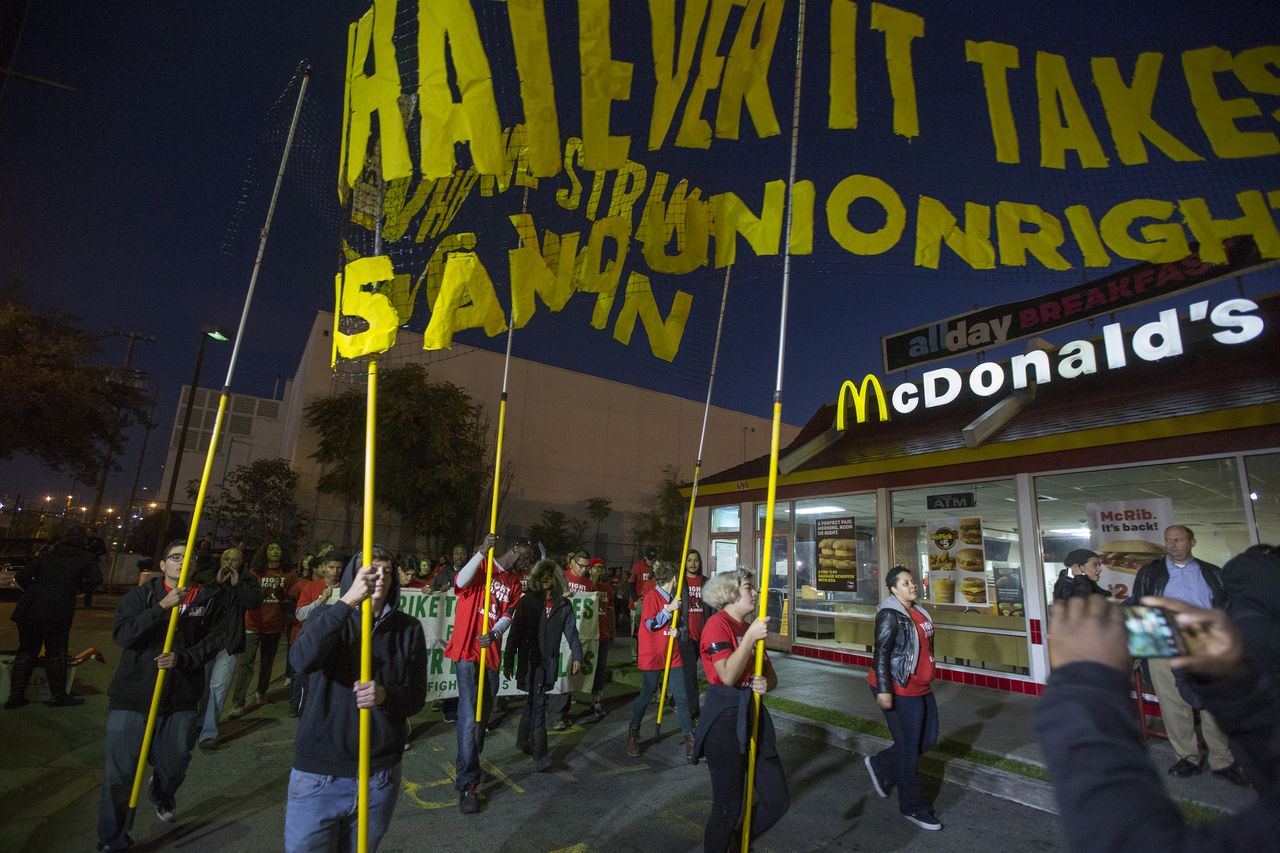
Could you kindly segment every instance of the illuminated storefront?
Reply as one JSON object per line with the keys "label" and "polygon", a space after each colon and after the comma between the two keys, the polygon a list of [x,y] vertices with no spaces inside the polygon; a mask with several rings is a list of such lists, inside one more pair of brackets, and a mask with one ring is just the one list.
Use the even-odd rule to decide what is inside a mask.
{"label": "illuminated storefront", "polygon": [[[1209,305],[1203,322],[1150,312],[1167,329],[1107,329],[1094,341],[1095,370],[1059,370],[1071,345],[1021,364],[983,362],[966,372],[937,369],[912,383],[883,384],[884,415],[873,382],[847,383],[844,430],[834,403],[820,409],[781,455],[768,609],[782,629],[777,646],[804,655],[865,666],[871,659],[875,610],[884,593],[882,569],[903,563],[921,576],[937,631],[936,649],[943,678],[1034,694],[1047,677],[1046,615],[1053,582],[1069,549],[1098,544],[1100,522],[1114,525],[1112,583],[1123,593],[1141,556],[1120,554],[1121,541],[1159,538],[1159,527],[1175,522],[1195,529],[1197,555],[1219,565],[1253,543],[1280,540],[1280,297],[1236,301],[1227,309]],[[763,457],[703,479],[699,492],[694,542],[712,543],[724,571],[736,548],[737,564],[755,568],[762,556],[768,458]],[[1237,311],[1250,335],[1213,337],[1224,329],[1207,321],[1214,311]],[[1037,360],[1049,365],[1050,376],[1037,375]],[[998,376],[1002,386],[984,394]]]}

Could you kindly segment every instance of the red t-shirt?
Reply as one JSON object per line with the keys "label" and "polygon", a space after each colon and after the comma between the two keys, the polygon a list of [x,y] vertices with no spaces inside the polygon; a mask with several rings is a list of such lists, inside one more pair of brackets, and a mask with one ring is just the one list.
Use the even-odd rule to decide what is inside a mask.
{"label": "red t-shirt", "polygon": [[[933,624],[918,607],[912,607],[909,612],[918,634],[920,652],[915,670],[909,678],[906,685],[899,685],[895,680],[892,685],[893,695],[910,696],[922,696],[931,692],[931,683],[935,676],[935,662],[930,642],[934,631]],[[868,683],[874,688],[878,688],[878,680],[873,668],[868,675]]]}
{"label": "red t-shirt", "polygon": [[642,559],[633,564],[628,581],[633,587],[634,598],[643,599],[656,584],[651,566]]}
{"label": "red t-shirt", "polygon": [[263,574],[257,574],[257,578],[264,595],[262,605],[245,612],[245,629],[261,635],[283,634],[285,630],[285,616],[282,602],[287,596],[288,577],[279,569],[266,568]]}
{"label": "red t-shirt", "polygon": [[690,638],[695,642],[699,641],[703,627],[704,617],[702,606],[702,590],[704,579],[702,575],[691,577],[686,574],[683,582],[687,593],[688,607],[687,619]]}
{"label": "red t-shirt", "polygon": [[[484,584],[485,574],[483,565],[466,588],[454,587],[458,599],[453,629],[445,649],[445,656],[454,661],[480,661],[479,637],[482,632],[483,624]],[[498,570],[496,565],[492,575],[489,614],[490,629],[503,616],[512,612],[521,595],[521,589],[518,577],[513,573]],[[500,668],[501,658],[501,638],[489,646],[486,655],[486,668],[496,671]]]}
{"label": "red t-shirt", "polygon": [[[749,625],[734,618],[724,611],[720,611],[707,620],[701,631],[700,650],[704,670],[709,684],[723,684],[713,662],[729,657],[738,648]],[[736,687],[748,687],[754,672],[754,665],[745,667]],[[722,646],[716,652],[709,651],[712,645]],[[766,651],[763,656],[767,667],[770,663]]]}
{"label": "red t-shirt", "polygon": [[[648,621],[656,616],[670,601],[655,586],[642,600],[641,623],[638,634],[638,669],[643,670],[662,670],[665,666],[668,644],[668,638],[671,634],[670,622],[655,632],[645,627]],[[671,661],[672,670],[681,666],[681,659],[678,650],[673,650]]]}
{"label": "red t-shirt", "polygon": [[599,639],[601,643],[612,642],[615,636],[615,621],[614,590],[611,585],[604,583],[596,583],[596,590],[599,594]]}
{"label": "red t-shirt", "polygon": [[[297,597],[297,608],[301,608],[309,604],[315,603],[329,586],[322,580],[309,580],[303,579],[295,585]],[[295,620],[292,625],[290,633],[290,644],[296,639],[306,620]],[[339,590],[335,588],[331,601],[336,599]]]}
{"label": "red t-shirt", "polygon": [[596,584],[588,578],[580,576],[571,571],[566,571],[564,576],[568,589],[571,593],[588,593],[597,591]]}

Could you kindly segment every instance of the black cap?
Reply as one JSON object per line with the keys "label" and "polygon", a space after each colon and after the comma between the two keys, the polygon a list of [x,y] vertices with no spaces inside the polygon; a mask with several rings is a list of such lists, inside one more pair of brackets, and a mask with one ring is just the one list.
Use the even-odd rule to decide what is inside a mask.
{"label": "black cap", "polygon": [[1088,549],[1076,549],[1068,553],[1063,561],[1065,566],[1069,568],[1084,564],[1089,560],[1100,555]]}
{"label": "black cap", "polygon": [[650,547],[645,550],[644,555],[646,559],[653,560],[657,559],[658,553],[656,548]]}

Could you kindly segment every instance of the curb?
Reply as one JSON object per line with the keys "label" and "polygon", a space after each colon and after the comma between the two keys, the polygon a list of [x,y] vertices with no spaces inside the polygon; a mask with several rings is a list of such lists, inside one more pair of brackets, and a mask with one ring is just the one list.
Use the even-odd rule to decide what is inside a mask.
{"label": "curb", "polygon": [[[1051,783],[958,758],[926,753],[920,764],[920,772],[937,779],[1054,815],[1059,813]],[[776,730],[803,737],[859,755],[871,755],[892,745],[890,740],[824,724],[776,710],[770,709]]]}

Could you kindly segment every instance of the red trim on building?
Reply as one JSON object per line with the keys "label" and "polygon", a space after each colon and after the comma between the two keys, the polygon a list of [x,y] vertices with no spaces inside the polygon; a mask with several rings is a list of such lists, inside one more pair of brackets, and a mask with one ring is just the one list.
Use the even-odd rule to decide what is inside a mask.
{"label": "red trim on building", "polygon": [[[1029,681],[1002,676],[950,669],[940,666],[936,670],[936,677],[940,680],[1029,695],[1040,695],[1044,689],[1044,685]],[[869,668],[873,665],[873,660],[869,655],[852,653],[831,649],[793,644],[791,654],[843,664]]]}
{"label": "red trim on building", "polygon": [[1032,618],[1029,622],[1029,632],[1031,645],[1043,645],[1042,624],[1040,620]]}

